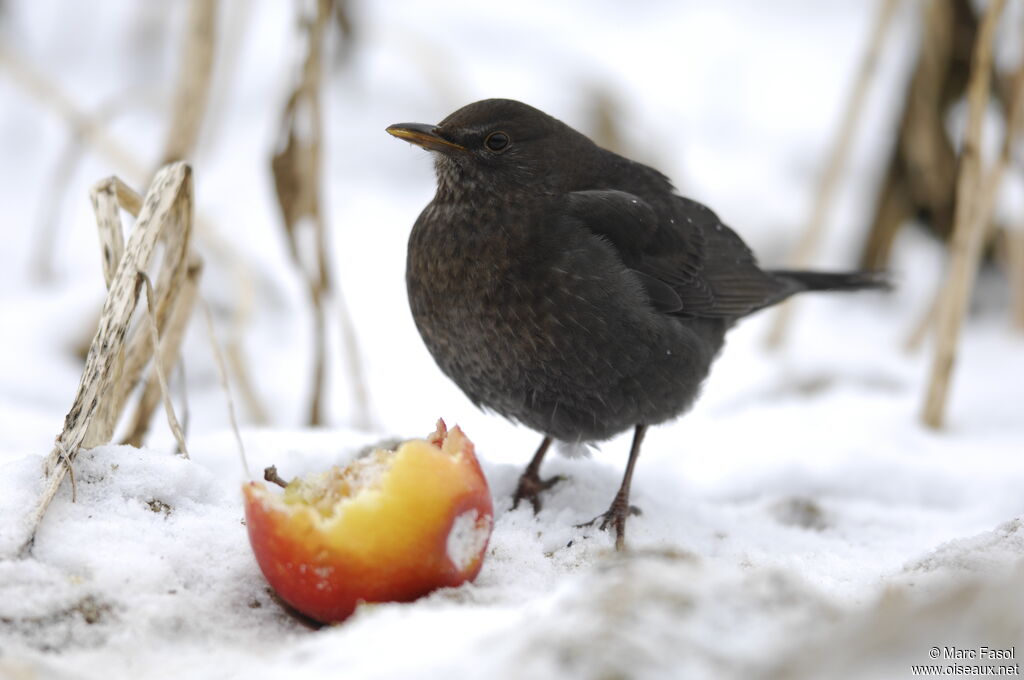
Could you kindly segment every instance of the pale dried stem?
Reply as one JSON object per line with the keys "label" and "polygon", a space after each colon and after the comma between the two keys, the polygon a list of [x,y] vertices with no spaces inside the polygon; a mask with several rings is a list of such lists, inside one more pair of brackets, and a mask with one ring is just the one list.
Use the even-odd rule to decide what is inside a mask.
{"label": "pale dried stem", "polygon": [[[143,348],[149,348],[149,338],[142,334],[135,334],[129,337],[128,326],[134,306],[135,274],[147,268],[161,234],[174,228],[187,229],[187,225],[174,222],[181,212],[175,208],[182,201],[191,204],[191,171],[181,163],[161,168],[148,191],[137,222],[118,267],[102,312],[98,331],[89,352],[82,383],[88,380],[91,387],[95,385],[97,377],[90,369],[90,359],[97,355],[104,369],[98,376],[103,380],[102,388],[92,395],[94,402],[101,394],[105,403],[112,401],[109,417],[101,419],[90,418],[88,437],[83,431],[81,440],[74,440],[68,450],[76,451],[79,447],[88,448],[110,441],[116,422],[116,415],[121,412],[125,400],[133,388],[148,358],[142,356]],[[102,349],[104,344],[127,349],[121,380],[115,385],[108,379],[114,362]],[[169,294],[167,280],[169,272],[162,272],[158,290],[165,298]],[[165,250],[165,267],[172,248],[168,246]],[[111,327],[116,328],[116,336],[107,337]],[[74,423],[66,423],[65,431]],[[77,412],[73,408],[69,418]],[[97,353],[97,343],[102,350]]]}
{"label": "pale dried stem", "polygon": [[[110,292],[118,268],[123,258],[125,247],[123,230],[118,203],[116,187],[117,178],[109,178],[96,184],[90,194],[96,220],[101,249],[102,265],[106,288]],[[112,421],[116,423],[120,410],[114,399],[103,399],[97,408],[96,422],[105,423]],[[113,386],[118,385],[123,377],[125,349],[123,345],[118,349],[113,368],[114,372],[108,383]],[[93,339],[86,346],[91,346]]]}
{"label": "pale dried stem", "polygon": [[883,182],[874,198],[873,214],[860,255],[862,266],[883,267],[889,260],[896,236],[905,223],[920,211],[927,213],[933,229],[945,238],[951,230],[953,197],[956,178],[956,153],[949,141],[945,123],[948,106],[966,86],[959,79],[962,59],[958,46],[968,40],[973,41],[976,30],[972,9],[959,0],[924,0],[917,3],[920,30],[915,66],[906,87],[895,144],[890,148]]}
{"label": "pale dried stem", "polygon": [[253,384],[248,363],[245,359],[244,338],[255,307],[255,287],[252,270],[239,255],[237,250],[207,221],[198,217],[197,222],[205,253],[225,264],[233,284],[229,334],[225,344],[226,359],[250,420],[258,424],[269,423],[268,413]]}
{"label": "pale dried stem", "polygon": [[311,292],[314,326],[313,341],[314,345],[311,396],[310,401],[308,422],[310,426],[318,426],[323,424],[323,408],[326,360],[326,331],[325,308],[322,291],[314,288]]}
{"label": "pale dried stem", "polygon": [[309,52],[303,69],[304,73],[301,85],[308,103],[313,125],[309,157],[308,178],[317,188],[312,217],[315,230],[316,244],[317,274],[310,277],[311,297],[314,309],[315,338],[314,343],[313,392],[311,398],[309,424],[315,426],[323,424],[323,396],[326,367],[326,323],[325,296],[331,288],[331,276],[327,257],[328,249],[325,226],[318,190],[322,185],[321,149],[322,145],[322,112],[320,89],[322,85],[321,69],[325,31],[330,15],[330,0],[318,0],[316,21],[311,26]]}
{"label": "pale dried stem", "polygon": [[[300,79],[288,99],[283,112],[279,147],[272,160],[276,188],[292,258],[305,276],[313,312],[314,336],[311,397],[308,423],[314,426],[323,423],[323,395],[326,369],[326,303],[332,288],[332,278],[328,257],[327,235],[320,194],[322,182],[321,161],[322,135],[322,118],[320,92],[325,29],[329,20],[331,4],[329,0],[318,0],[316,18],[305,22],[307,49]],[[364,412],[368,409],[362,373],[358,369],[350,374],[357,410]],[[299,245],[298,230],[310,228],[311,224],[315,250],[312,263],[305,261]],[[357,347],[354,341],[347,344],[349,367],[360,364]],[[342,318],[342,328],[347,340],[354,337],[351,319]],[[338,312],[347,318],[347,310],[342,302]],[[308,126],[301,126],[296,122],[301,116]]]}
{"label": "pale dried stem", "polygon": [[933,328],[939,304],[941,298],[942,286],[940,285],[925,310],[918,316],[906,338],[903,347],[905,352],[909,354],[914,354],[920,349],[928,335],[929,331]]}
{"label": "pale dried stem", "polygon": [[[157,326],[161,334],[165,333],[168,318],[177,298],[180,294],[187,274],[188,245],[191,239],[193,206],[191,180],[187,191],[183,191],[172,207],[172,224],[180,225],[178,229],[164,230],[160,235],[164,250],[156,287],[155,313]],[[113,387],[115,391],[111,404],[115,413],[120,414],[154,353],[151,338],[146,334],[134,334],[127,346],[122,379]]]}
{"label": "pale dried stem", "polygon": [[[188,224],[184,224],[191,215],[191,170],[181,162],[158,170],[142,204],[138,219],[112,277],[95,336],[89,350],[79,387],[62,429],[44,466],[46,478],[43,491],[29,518],[31,530],[18,553],[24,554],[30,549],[37,529],[80,449],[93,447],[110,441],[120,412],[117,392],[129,375],[121,366],[126,359],[125,344],[138,338],[129,334],[133,314],[138,302],[139,274],[147,269],[159,238],[163,236],[168,243],[167,252],[174,251],[175,231],[187,247]],[[107,239],[114,238],[114,221],[108,213],[117,207],[105,198],[111,190],[119,193],[116,181],[100,184],[95,193],[98,219],[106,225],[100,229]],[[153,339],[159,316],[159,301],[175,277],[162,273],[155,295],[149,298],[152,306],[148,344],[154,346]]]}
{"label": "pale dried stem", "polygon": [[[1006,129],[1000,151],[994,165],[985,176],[978,190],[980,194],[975,203],[975,213],[971,218],[980,226],[972,227],[983,231],[983,244],[991,241],[995,235],[995,222],[993,218],[998,196],[1005,174],[1011,163],[1013,146],[1024,124],[1024,63],[1022,63],[1013,76],[1010,105]],[[942,302],[947,290],[946,286],[939,285],[932,300],[913,326],[904,344],[906,352],[914,353],[919,350],[929,332],[935,325]],[[979,175],[982,174],[979,161]]]}
{"label": "pale dried stem", "polygon": [[125,210],[138,219],[140,214],[144,200],[144,198],[116,176],[111,178],[112,185],[117,197],[118,204]]}
{"label": "pale dried stem", "polygon": [[250,420],[257,424],[264,424],[269,422],[269,415],[259,396],[251,379],[251,375],[245,358],[237,323],[233,323],[225,349],[226,361],[240,394],[241,401]]}
{"label": "pale dried stem", "polygon": [[988,227],[982,219],[986,210],[981,186],[982,174],[979,151],[982,140],[984,114],[989,98],[992,63],[992,45],[999,17],[1005,5],[1005,0],[992,0],[985,9],[974,50],[968,90],[968,123],[960,157],[953,233],[950,245],[950,262],[945,288],[937,313],[937,332],[936,345],[922,418],[926,425],[936,429],[942,427],[959,337]]}
{"label": "pale dried stem", "polygon": [[[887,30],[900,0],[879,0],[878,10],[870,35],[869,44],[858,70],[856,78],[814,199],[809,221],[792,254],[789,262],[790,268],[803,268],[810,264],[824,234],[825,226],[849,153],[867,98],[867,92],[877,68]],[[777,310],[766,340],[767,347],[777,348],[784,340],[791,318],[794,300],[783,303]]]}
{"label": "pale dried stem", "polygon": [[[6,69],[19,85],[66,121],[75,136],[81,138],[91,149],[111,162],[120,174],[126,175],[133,181],[142,182],[147,175],[146,165],[127,148],[107,133],[99,117],[85,115],[62,90],[17,55],[0,44],[0,68]],[[193,145],[200,129],[203,107],[193,107],[185,101],[183,92],[208,92],[211,66],[205,62],[213,57],[214,15],[213,3],[194,0],[190,9],[190,21],[200,22],[210,29],[201,33],[205,45],[199,57],[190,57],[187,38],[174,112],[167,139],[165,155],[184,155],[180,149]],[[251,315],[249,309],[234,309],[232,335],[228,343],[232,369],[240,386],[248,410],[256,422],[267,422],[267,412],[256,393],[241,348],[245,328]],[[238,300],[251,299],[252,277],[248,267],[207,220],[197,219],[201,237],[211,246],[210,250],[228,264],[236,283]],[[122,202],[122,207],[134,213],[129,204]],[[44,265],[37,268],[45,274]]]}
{"label": "pale dried stem", "polygon": [[1011,297],[1011,317],[1013,325],[1019,330],[1024,331],[1024,225],[1020,225],[1018,229],[1005,231],[1006,243],[1007,267],[1010,281]]}
{"label": "pale dried stem", "polygon": [[202,267],[201,261],[193,253],[188,263],[184,280],[179,293],[172,306],[166,329],[161,335],[160,362],[153,361],[154,375],[147,382],[132,419],[131,429],[123,442],[140,448],[143,444],[156,406],[164,394],[156,372],[158,368],[166,375],[172,371],[178,360],[181,347],[195,304]]}
{"label": "pale dried stem", "polygon": [[172,108],[172,114],[163,152],[164,163],[185,159],[193,153],[200,131],[208,99],[210,82],[212,77],[217,29],[216,18],[219,3],[214,0],[190,0],[188,7],[188,16],[181,53],[182,60]]}
{"label": "pale dried stem", "polygon": [[216,52],[214,57],[215,67],[211,76],[203,123],[198,142],[199,148],[207,149],[209,140],[216,142],[227,137],[222,131],[226,123],[229,102],[237,94],[234,86],[238,81],[238,68],[244,53],[244,44],[247,39],[255,14],[248,3],[228,2],[220,5],[221,14],[217,20]]}
{"label": "pale dried stem", "polygon": [[[1024,225],[1018,224],[1016,229],[1006,228],[1003,232],[1003,241],[1005,253],[1004,263],[1010,287],[1011,321],[1017,329],[1024,329]],[[1024,57],[1014,77],[1013,90],[1013,104],[1000,158],[1003,171],[1007,168],[1012,160],[1012,150],[1024,127]],[[995,202],[994,195],[991,201]]]}
{"label": "pale dried stem", "polygon": [[147,294],[147,325],[151,342],[155,350],[152,363],[157,378],[166,416],[171,430],[175,437],[180,454],[188,460],[189,456],[182,429],[174,411],[165,374],[163,357],[165,348],[161,345],[159,332],[157,328],[157,321],[154,302],[154,292],[152,284],[148,276],[140,270],[137,275],[136,298],[143,284]]}
{"label": "pale dried stem", "polygon": [[189,430],[190,415],[191,413],[189,406],[186,371],[185,372],[184,359],[176,364],[177,374],[177,383],[180,392],[179,399],[182,406],[182,428],[186,436]]}
{"label": "pale dried stem", "polygon": [[123,227],[121,222],[116,193],[111,180],[107,180],[95,186],[90,195],[96,219],[102,253],[102,265],[106,287],[109,290],[113,282],[116,272],[124,253]]}
{"label": "pale dried stem", "polygon": [[251,477],[244,446],[239,428],[234,404],[228,378],[228,373],[223,354],[217,339],[214,326],[213,317],[208,304],[200,298],[200,303],[203,309],[208,335],[221,383],[226,399],[229,419],[236,441],[242,465],[247,479]]}
{"label": "pale dried stem", "polygon": [[[191,0],[189,7],[189,23],[182,52],[183,58],[172,121],[164,154],[167,159],[182,158],[191,152],[198,140],[204,124],[210,134],[211,108],[217,108],[215,100],[223,97],[224,87],[211,92],[218,35],[217,13],[218,3],[211,0]],[[238,256],[233,246],[219,235],[212,227],[200,221],[205,245],[225,262],[235,283],[234,305],[231,310],[231,330],[225,346],[229,364],[250,418],[257,423],[268,423],[268,414],[254,388],[244,356],[243,341],[254,304],[252,273]],[[221,70],[232,71],[241,37],[242,27],[248,19],[249,12],[244,11],[231,18],[226,27],[228,47],[221,47]]]}

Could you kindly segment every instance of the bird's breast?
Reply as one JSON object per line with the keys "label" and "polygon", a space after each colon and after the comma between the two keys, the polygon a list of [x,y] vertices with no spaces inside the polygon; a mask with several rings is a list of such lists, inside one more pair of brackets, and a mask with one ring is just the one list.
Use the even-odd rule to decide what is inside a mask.
{"label": "bird's breast", "polygon": [[644,295],[608,244],[587,234],[559,234],[555,226],[534,218],[527,210],[468,204],[433,203],[421,214],[410,237],[407,266],[408,294],[413,315],[429,349],[443,365],[444,356],[459,353],[488,361],[523,366],[545,363],[551,366],[580,351],[580,347],[620,336],[624,327],[647,307]]}
{"label": "bird's breast", "polygon": [[554,436],[569,440],[602,439],[639,422],[659,422],[677,413],[691,401],[711,359],[697,338],[677,320],[655,312],[637,278],[621,261],[611,243],[580,230],[560,234],[557,224],[531,223],[510,214],[470,207],[464,210],[435,205],[423,212],[410,237],[406,281],[412,314],[425,344],[439,366],[474,402]]}

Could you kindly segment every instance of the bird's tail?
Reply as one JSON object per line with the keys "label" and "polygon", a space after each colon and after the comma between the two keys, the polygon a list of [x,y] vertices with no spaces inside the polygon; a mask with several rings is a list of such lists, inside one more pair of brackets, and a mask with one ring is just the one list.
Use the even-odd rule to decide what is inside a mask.
{"label": "bird's tail", "polygon": [[886,272],[878,271],[826,272],[791,270],[775,270],[770,272],[774,276],[796,283],[804,291],[853,291],[874,289],[879,290],[890,290],[892,285]]}

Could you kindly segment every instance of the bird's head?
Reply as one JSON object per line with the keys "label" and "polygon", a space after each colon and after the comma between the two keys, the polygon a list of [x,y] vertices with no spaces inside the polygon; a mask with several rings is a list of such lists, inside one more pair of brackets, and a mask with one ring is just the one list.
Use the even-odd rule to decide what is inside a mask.
{"label": "bird's head", "polygon": [[566,168],[572,169],[589,151],[598,149],[590,140],[563,123],[539,110],[517,101],[504,99],[487,99],[470,104],[454,112],[438,124],[401,123],[389,126],[386,132],[433,152],[440,190],[458,193],[468,191],[507,191],[516,187],[529,186],[535,189],[554,191],[565,190]]}

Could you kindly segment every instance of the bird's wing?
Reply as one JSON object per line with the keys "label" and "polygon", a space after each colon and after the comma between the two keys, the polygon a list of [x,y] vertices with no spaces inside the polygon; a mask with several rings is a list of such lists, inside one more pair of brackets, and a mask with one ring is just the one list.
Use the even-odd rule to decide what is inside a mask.
{"label": "bird's wing", "polygon": [[738,236],[718,219],[710,209],[692,200],[676,196],[661,210],[636,195],[616,190],[588,190],[568,194],[565,212],[566,218],[615,245],[625,265],[635,271],[655,308],[662,312],[690,316],[721,318],[736,318],[776,302],[791,293],[790,283],[761,270],[752,253]]}

